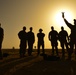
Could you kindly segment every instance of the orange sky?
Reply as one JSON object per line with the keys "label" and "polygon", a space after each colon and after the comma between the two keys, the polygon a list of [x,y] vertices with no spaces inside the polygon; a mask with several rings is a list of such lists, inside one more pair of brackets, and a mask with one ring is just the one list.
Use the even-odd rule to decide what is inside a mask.
{"label": "orange sky", "polygon": [[[27,33],[29,31],[29,27],[32,26],[33,28],[33,30],[35,34],[35,41],[36,39],[34,46],[37,46],[37,36],[36,36],[38,32],[39,28],[42,28],[44,33],[45,33],[45,36],[46,34],[44,41],[45,39],[45,48],[51,48],[50,41],[48,39],[48,34],[50,30],[50,26],[51,28],[52,24],[59,33],[61,25],[62,24],[64,24],[65,30],[67,30],[70,35],[70,31],[69,29],[65,24],[62,20],[62,22],[64,23],[61,23],[61,19],[62,19],[61,17],[59,18],[57,17],[59,13],[61,15],[61,12],[64,11],[65,11],[65,15],[67,12],[70,16],[71,15],[71,17],[69,16],[67,17],[66,17],[68,21],[70,21],[73,25],[73,19],[76,18],[76,7],[75,9],[76,5],[76,0],[0,0],[0,21],[2,25],[2,26],[4,29],[4,35],[3,48],[12,48],[14,46],[15,48],[19,48],[19,40],[17,35],[20,30],[21,30],[23,26],[26,26],[27,30],[26,29]],[[71,18],[69,19],[68,17],[69,17]]]}

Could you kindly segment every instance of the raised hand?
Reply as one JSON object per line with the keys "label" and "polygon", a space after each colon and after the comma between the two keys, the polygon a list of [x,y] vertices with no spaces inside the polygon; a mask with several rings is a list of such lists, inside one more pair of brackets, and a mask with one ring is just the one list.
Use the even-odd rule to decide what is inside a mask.
{"label": "raised hand", "polygon": [[64,12],[62,12],[62,18],[64,18]]}

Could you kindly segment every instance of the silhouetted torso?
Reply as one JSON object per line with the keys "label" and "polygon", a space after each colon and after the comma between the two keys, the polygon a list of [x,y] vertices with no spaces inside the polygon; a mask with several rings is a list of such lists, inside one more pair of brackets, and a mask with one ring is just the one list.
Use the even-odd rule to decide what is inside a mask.
{"label": "silhouetted torso", "polygon": [[49,40],[51,40],[53,42],[57,41],[58,37],[58,35],[57,31],[53,30],[54,31],[50,31],[49,36]]}
{"label": "silhouetted torso", "polygon": [[76,30],[76,26],[71,26],[70,30],[71,28],[71,36],[70,37],[72,41],[76,42],[76,34],[75,36]]}
{"label": "silhouetted torso", "polygon": [[4,37],[4,32],[3,28],[0,27],[0,58],[1,60],[3,58],[2,53],[2,49],[1,51],[2,46],[2,42]]}
{"label": "silhouetted torso", "polygon": [[43,42],[44,44],[44,38],[45,34],[43,33],[39,33],[37,34],[38,40],[38,42],[42,44]]}
{"label": "silhouetted torso", "polygon": [[0,40],[2,41],[3,40],[4,32],[3,28],[0,27]]}
{"label": "silhouetted torso", "polygon": [[33,44],[35,41],[35,37],[33,32],[29,31],[27,34],[28,42],[29,44]]}
{"label": "silhouetted torso", "polygon": [[60,41],[64,42],[68,39],[65,38],[69,35],[68,34],[65,30],[61,31],[59,33],[59,39]]}
{"label": "silhouetted torso", "polygon": [[22,31],[19,32],[18,35],[21,41],[21,43],[24,47],[25,46],[27,39],[27,33],[26,32],[22,30]]}

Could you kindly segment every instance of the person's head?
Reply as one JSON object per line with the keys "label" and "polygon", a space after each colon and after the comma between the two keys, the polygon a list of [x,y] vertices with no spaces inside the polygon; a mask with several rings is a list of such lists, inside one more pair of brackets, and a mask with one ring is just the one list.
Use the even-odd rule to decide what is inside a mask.
{"label": "person's head", "polygon": [[54,30],[54,28],[55,27],[51,26],[51,30]]}
{"label": "person's head", "polygon": [[39,31],[41,34],[43,30],[40,28]]}
{"label": "person's head", "polygon": [[76,25],[76,19],[74,19],[74,25]]}
{"label": "person's head", "polygon": [[34,30],[32,29],[34,28],[30,27],[30,31]]}
{"label": "person's head", "polygon": [[26,29],[25,25],[23,28],[23,31],[27,30]]}
{"label": "person's head", "polygon": [[62,25],[61,30],[64,30],[64,27]]}

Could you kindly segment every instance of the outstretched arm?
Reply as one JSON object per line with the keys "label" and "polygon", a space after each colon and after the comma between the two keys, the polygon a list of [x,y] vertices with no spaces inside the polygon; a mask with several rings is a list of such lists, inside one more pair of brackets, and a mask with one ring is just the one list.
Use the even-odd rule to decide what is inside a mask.
{"label": "outstretched arm", "polygon": [[68,22],[65,18],[64,13],[62,13],[62,17],[64,20],[64,21],[69,28],[72,28],[72,24]]}

